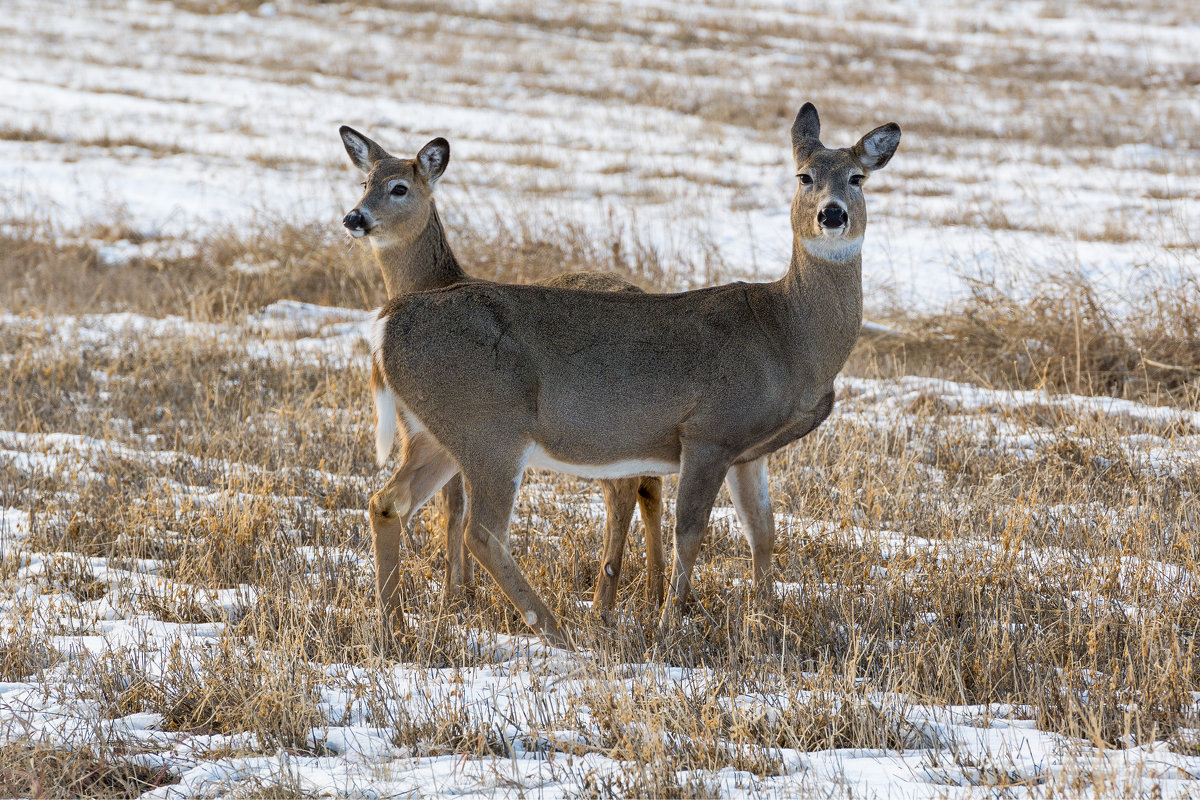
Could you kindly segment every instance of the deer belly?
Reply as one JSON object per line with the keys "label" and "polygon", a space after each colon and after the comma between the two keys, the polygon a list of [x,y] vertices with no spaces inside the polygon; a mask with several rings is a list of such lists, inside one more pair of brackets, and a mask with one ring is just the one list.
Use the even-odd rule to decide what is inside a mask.
{"label": "deer belly", "polygon": [[603,463],[572,463],[560,460],[549,454],[539,445],[533,444],[530,449],[527,466],[535,468],[551,470],[580,477],[595,479],[612,479],[648,475],[664,475],[678,472],[680,464],[653,459],[626,459]]}
{"label": "deer belly", "polygon": [[834,392],[830,389],[813,408],[793,415],[774,433],[742,453],[736,463],[744,463],[755,460],[807,435],[825,421],[831,412],[835,398]]}

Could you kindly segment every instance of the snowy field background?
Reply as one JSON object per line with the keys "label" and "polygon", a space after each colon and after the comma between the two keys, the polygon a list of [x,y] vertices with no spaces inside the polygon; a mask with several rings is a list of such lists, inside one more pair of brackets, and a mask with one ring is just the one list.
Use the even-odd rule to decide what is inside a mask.
{"label": "snowy field background", "polygon": [[354,176],[335,132],[349,123],[401,154],[412,154],[431,137],[444,134],[454,147],[441,204],[454,221],[562,217],[598,230],[615,220],[670,256],[714,244],[735,274],[770,278],[784,270],[791,247],[787,215],[793,184],[786,132],[799,104],[811,99],[822,112],[827,144],[845,147],[870,127],[895,119],[904,127],[903,157],[871,181],[872,224],[866,255],[869,302],[935,308],[963,290],[961,275],[1018,283],[1028,275],[1076,268],[1121,293],[1155,272],[1197,271],[1195,220],[1200,216],[1196,28],[1186,2],[886,2],[825,4],[655,2],[269,3],[230,13],[189,13],[238,3],[88,2],[54,15],[33,0],[11,0],[0,23],[0,203],[65,227],[120,215],[142,236],[177,235],[220,224],[257,231],[282,221],[332,224],[356,199]]}
{"label": "snowy field background", "polygon": [[[1200,28],[1187,1],[821,3],[744,2],[81,2],[62,7],[8,0],[0,17],[0,538],[0,795],[197,797],[662,796],[783,797],[1200,796],[1200,667],[1193,649],[1200,618],[1200,413],[1197,362],[1159,365],[1171,391],[1155,394],[1144,352],[1120,385],[1085,373],[1081,327],[1143,310],[1141,296],[1173,298],[1178,341],[1195,342],[1200,210]],[[513,539],[522,566],[588,646],[580,655],[547,650],[532,640],[484,576],[465,610],[440,607],[440,513],[431,507],[406,559],[406,590],[418,623],[399,658],[384,658],[375,635],[366,500],[386,475],[373,467],[363,331],[382,284],[366,250],[344,243],[338,222],[360,191],[336,131],[348,123],[405,156],[440,134],[453,146],[438,204],[469,271],[523,276],[508,260],[583,266],[600,255],[661,290],[782,275],[790,246],[790,119],[806,99],[821,109],[826,145],[849,145],[870,127],[895,119],[905,130],[899,155],[871,180],[864,268],[869,313],[900,329],[929,315],[964,316],[962,302],[986,289],[1019,299],[1054,275],[1088,286],[1096,310],[1062,309],[1074,334],[1074,374],[1036,374],[1058,344],[1032,330],[1010,345],[941,341],[934,369],[863,350],[853,360],[829,423],[772,460],[781,596],[765,611],[750,604],[748,554],[723,496],[696,577],[701,605],[678,637],[662,639],[639,598],[641,535],[634,531],[617,623],[604,627],[588,613],[603,511],[594,483],[533,474],[522,491]],[[1000,385],[975,357],[988,346],[1035,364],[1018,386]]]}

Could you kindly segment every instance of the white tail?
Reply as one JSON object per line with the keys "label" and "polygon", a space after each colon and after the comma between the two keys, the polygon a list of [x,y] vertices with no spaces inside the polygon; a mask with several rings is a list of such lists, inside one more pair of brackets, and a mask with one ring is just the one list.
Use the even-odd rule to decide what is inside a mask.
{"label": "white tail", "polygon": [[376,413],[376,435],[375,440],[377,465],[381,467],[386,464],[394,445],[395,436],[398,428],[398,400],[394,392],[389,388],[377,363],[373,357],[371,372],[371,386],[374,398]]}
{"label": "white tail", "polygon": [[372,321],[368,336],[369,351],[371,361],[370,384],[375,404],[376,414],[376,464],[381,467],[385,465],[393,448],[398,424],[398,400],[395,394],[387,384],[382,364],[382,344],[385,325],[377,310],[376,319]]}

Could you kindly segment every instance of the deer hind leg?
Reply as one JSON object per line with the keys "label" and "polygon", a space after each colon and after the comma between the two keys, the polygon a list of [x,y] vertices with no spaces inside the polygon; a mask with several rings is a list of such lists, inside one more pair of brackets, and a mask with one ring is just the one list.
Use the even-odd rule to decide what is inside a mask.
{"label": "deer hind leg", "polygon": [[403,487],[403,492],[398,492],[396,509],[406,526],[411,519],[458,471],[458,466],[454,459],[430,433],[423,431],[406,438],[402,453],[402,465],[392,480]]}
{"label": "deer hind leg", "polygon": [[393,510],[395,506],[395,496],[394,477],[386,486],[371,498],[369,506],[369,518],[371,526],[376,573],[376,600],[381,613],[382,630],[385,641],[391,642],[395,634],[401,633],[406,629],[399,580],[399,553],[404,531],[403,523]]}
{"label": "deer hind leg", "polygon": [[638,496],[645,533],[646,555],[646,578],[645,583],[646,599],[651,608],[657,608],[663,601],[665,566],[662,535],[663,497],[663,478],[656,476],[644,476],[639,479]]}
{"label": "deer hind leg", "polygon": [[732,466],[726,477],[726,484],[752,552],[754,585],[757,591],[768,596],[773,594],[772,560],[774,547],[775,529],[774,520],[768,488],[767,456],[754,461]]}
{"label": "deer hind leg", "polygon": [[675,550],[670,581],[661,621],[661,625],[670,625],[679,614],[690,593],[690,577],[705,534],[710,513],[730,462],[726,453],[718,448],[695,446],[685,447],[682,457],[676,511]]}
{"label": "deer hind leg", "polygon": [[389,639],[397,632],[405,630],[399,571],[399,553],[404,534],[413,514],[458,470],[457,464],[429,434],[422,432],[405,440],[403,463],[381,490],[370,499],[369,512],[376,566],[376,591],[385,637]]}
{"label": "deer hind leg", "polygon": [[505,543],[517,490],[523,476],[523,463],[499,469],[481,469],[464,474],[467,491],[466,543],[471,553],[495,581],[501,591],[519,612],[525,622],[551,646],[571,649],[571,645],[559,626],[556,617],[528,582]]}
{"label": "deer hind leg", "polygon": [[593,607],[606,617],[615,605],[623,557],[628,533],[638,498],[637,490],[640,479],[636,478],[600,480],[606,511],[606,528],[600,563],[601,567],[594,592]]}
{"label": "deer hind leg", "polygon": [[446,573],[443,588],[443,600],[448,601],[458,598],[473,581],[472,563],[466,555],[464,533],[466,502],[465,490],[461,474],[451,478],[442,489],[443,506],[446,518],[445,544],[446,548]]}

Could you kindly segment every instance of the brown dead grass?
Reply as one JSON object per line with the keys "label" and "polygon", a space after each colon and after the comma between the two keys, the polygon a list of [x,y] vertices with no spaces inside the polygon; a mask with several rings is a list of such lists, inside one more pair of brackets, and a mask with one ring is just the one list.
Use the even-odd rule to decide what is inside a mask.
{"label": "brown dead grass", "polygon": [[[1200,683],[1190,632],[1200,626],[1200,598],[1192,587],[1164,593],[1160,566],[1200,574],[1198,471],[1162,474],[1126,455],[1121,438],[1134,433],[1174,442],[1197,433],[1184,424],[1142,422],[1038,403],[1007,409],[998,418],[1036,437],[1032,453],[1015,453],[965,426],[971,416],[927,391],[910,401],[896,427],[882,431],[846,413],[771,459],[771,483],[777,511],[804,521],[780,527],[777,576],[789,589],[765,605],[751,596],[746,548],[726,524],[714,525],[696,571],[697,602],[683,630],[663,637],[642,598],[641,528],[633,534],[615,626],[605,625],[578,606],[592,591],[602,524],[578,501],[597,498],[589,482],[539,473],[529,482],[545,492],[521,497],[514,520],[514,552],[533,583],[597,657],[583,741],[530,740],[524,748],[618,753],[632,765],[618,782],[592,775],[592,789],[674,797],[713,791],[698,772],[732,766],[765,776],[778,769],[780,749],[936,747],[904,718],[903,703],[1011,703],[1041,727],[1112,747],[1165,739],[1198,725],[1190,697]],[[0,505],[33,509],[37,523],[27,545],[35,551],[107,557],[116,565],[158,559],[168,588],[111,598],[167,622],[224,622],[219,648],[160,677],[120,658],[75,666],[110,715],[157,712],[170,730],[255,735],[259,751],[314,752],[321,664],[380,668],[386,654],[429,670],[490,664],[472,630],[525,635],[525,626],[484,575],[464,606],[443,607],[438,588],[443,568],[440,511],[429,508],[401,557],[405,594],[418,627],[387,652],[378,638],[364,507],[381,478],[370,461],[368,401],[360,365],[247,355],[239,337],[132,336],[99,343],[62,341],[39,315],[120,308],[240,326],[261,305],[283,298],[369,307],[379,282],[367,254],[301,229],[283,233],[270,252],[282,265],[248,276],[232,265],[268,256],[264,243],[217,236],[180,262],[99,268],[90,247],[25,239],[0,255],[0,285],[27,315],[0,325],[9,365],[0,390],[3,430],[83,434],[153,454],[93,453],[57,471],[0,465]],[[1195,408],[1196,307],[1167,286],[1134,321],[1116,320],[1086,283],[1063,279],[1030,302],[982,289],[960,315],[895,320],[907,334],[862,342],[850,366],[858,374],[883,377],[922,373],[993,386],[1112,395]],[[568,269],[603,265],[652,288],[665,272],[658,255],[617,232],[596,242],[567,227],[549,232],[500,226],[493,238],[474,231],[460,237],[459,254],[477,273],[506,280],[533,280]],[[505,755],[514,746],[498,724],[451,705],[398,714],[392,684],[366,681],[354,688],[372,719],[417,754]],[[709,668],[718,684],[708,693],[649,684],[630,695],[608,679],[645,661]],[[55,663],[57,655],[30,632],[0,653],[4,676],[17,680]],[[77,560],[63,558],[40,581],[85,601],[114,592]],[[241,586],[255,589],[242,606],[225,612],[203,604],[194,592]],[[794,700],[773,710],[724,702],[742,694]],[[547,713],[547,733],[582,722]],[[82,273],[90,300],[62,276]],[[899,549],[881,536],[932,544]]]}
{"label": "brown dead grass", "polygon": [[96,681],[96,693],[106,716],[114,718],[145,711],[162,714],[160,729],[207,735],[249,733],[257,740],[252,747],[267,752],[280,748],[310,755],[320,750],[308,735],[324,718],[318,709],[314,671],[282,650],[264,649],[247,646],[251,640],[224,638],[220,646],[197,657],[178,649],[166,654],[163,675],[151,675],[133,659],[122,655],[109,655],[96,660],[89,671]]}
{"label": "brown dead grass", "polygon": [[[781,749],[943,749],[903,715],[907,703],[1010,704],[1039,727],[1114,748],[1168,739],[1176,750],[1195,751],[1200,595],[1188,576],[1200,574],[1200,476],[1193,467],[1165,473],[1131,457],[1122,437],[1141,434],[1181,448],[1198,433],[1185,423],[1151,423],[1033,403],[995,415],[1035,441],[1019,453],[931,391],[918,395],[887,430],[841,411],[811,437],[772,456],[770,489],[782,521],[776,554],[782,596],[764,604],[751,596],[747,549],[728,524],[714,524],[695,573],[697,598],[683,630],[663,637],[642,598],[641,528],[633,531],[615,625],[605,625],[579,606],[593,588],[602,524],[583,504],[598,497],[592,483],[535,473],[514,517],[513,549],[532,582],[595,655],[585,705],[545,714],[525,750],[615,754],[629,765],[619,778],[588,776],[584,788],[596,796],[692,797],[718,792],[702,773],[732,766],[763,777],[779,769]],[[72,675],[109,717],[151,711],[172,731],[254,736],[227,751],[319,753],[321,667],[345,663],[381,674],[395,657],[427,671],[493,664],[475,632],[526,635],[526,627],[485,575],[462,606],[444,607],[437,588],[444,567],[439,509],[427,508],[403,555],[404,589],[416,627],[389,652],[378,637],[364,506],[383,478],[371,461],[368,399],[360,366],[248,355],[244,343],[221,337],[125,336],[100,344],[60,337],[57,316],[126,311],[234,326],[279,298],[370,309],[385,299],[369,251],[315,226],[214,232],[176,248],[119,217],[87,230],[63,232],[29,224],[0,234],[0,308],[21,318],[0,323],[0,430],[89,435],[136,451],[73,456],[59,470],[0,459],[0,506],[31,510],[36,521],[25,548],[54,556],[36,585],[84,601],[107,598],[169,623],[222,623],[223,636],[198,662],[173,653],[161,675],[127,652],[71,662]],[[1112,58],[1102,47],[1076,60],[1038,52],[1039,41],[1013,33],[984,48],[930,38],[877,8],[850,12],[877,34],[819,11],[780,22],[750,14],[703,15],[683,26],[658,7],[508,5],[484,11],[435,3],[378,1],[401,14],[405,36],[426,43],[449,91],[491,92],[495,50],[509,48],[521,66],[504,75],[526,92],[657,108],[777,135],[790,124],[801,85],[834,131],[874,125],[879,100],[845,103],[846,85],[904,105],[906,146],[927,155],[998,141],[1071,148],[1064,158],[1111,165],[1111,147],[1136,141],[1197,148],[1193,117],[1161,105],[1164,87],[1183,97],[1199,79],[1193,66],[1157,75],[1152,60]],[[890,317],[897,334],[863,339],[846,372],[867,377],[930,375],[992,387],[1111,396],[1188,409],[1200,409],[1200,308],[1196,284],[1165,280],[1130,314],[1117,317],[1086,279],[1064,272],[1018,294],[985,284],[954,314]],[[694,286],[721,282],[730,271],[714,245],[695,263],[680,265],[614,223],[597,239],[572,221],[493,218],[472,226],[454,224],[456,252],[472,275],[525,283],[568,271],[605,268],[651,291],[684,274]],[[128,766],[121,742],[71,752],[20,742],[0,747],[0,793],[27,796],[133,796],[170,778]],[[395,685],[369,676],[353,686],[354,699],[412,755],[511,756],[503,724],[451,702],[397,712]],[[321,74],[370,87],[409,85],[416,68],[302,51],[230,62],[196,51],[191,71],[228,67],[290,85]],[[42,625],[29,604],[0,644],[0,680],[29,680],[64,662]],[[1195,13],[1185,0],[1104,0],[1094,13],[1186,23]],[[136,568],[138,558],[159,561],[165,588],[139,589],[99,581],[84,556]],[[998,229],[1039,229],[983,196],[939,221]],[[617,682],[645,662],[707,668],[713,683],[702,689],[652,681]],[[990,791],[1009,792],[1026,778],[951,756]],[[583,85],[559,59],[528,58],[529,51],[561,47],[607,79]],[[198,14],[255,13],[259,0],[183,0],[176,5]],[[479,44],[446,15],[506,23],[513,35]],[[195,592],[250,586],[243,607],[216,610]],[[175,145],[104,136],[75,145],[177,152]],[[98,245],[118,241],[144,246],[130,263],[106,267]],[[64,143],[49,130],[7,126],[0,140]],[[1119,243],[1133,234],[1117,219],[1085,235]],[[949,190],[918,173],[909,194],[940,196]],[[551,170],[561,166],[531,146],[517,161]],[[995,99],[1020,112],[990,118],[977,108]],[[279,8],[281,14],[325,14],[319,3]],[[4,559],[0,583],[15,581],[21,562]],[[1049,20],[1068,15],[1070,3],[1044,3]],[[549,173],[540,190],[559,193],[565,179]],[[1142,167],[1165,174],[1175,167],[1164,157]],[[1165,202],[1182,196],[1170,188],[1147,193]],[[801,56],[770,62],[772,47]],[[995,33],[967,22],[963,34]]]}
{"label": "brown dead grass", "polygon": [[1020,295],[978,282],[964,307],[949,314],[907,318],[899,315],[895,322],[899,335],[863,338],[848,370],[860,374],[927,374],[1002,388],[1033,389],[1089,395],[1103,395],[1189,408],[1200,407],[1200,309],[1195,300],[1198,288],[1194,278],[1166,281],[1137,301],[1132,313],[1116,318],[1092,284],[1079,274],[1066,272],[1041,278]]}
{"label": "brown dead grass", "polygon": [[[198,320],[226,319],[286,297],[305,297],[312,302],[363,308],[380,303],[377,268],[350,250],[346,241],[311,228],[281,227],[253,235],[215,234],[198,243],[195,255],[142,256],[118,267],[104,266],[90,240],[114,241],[112,225],[72,237],[84,243],[47,246],[43,230],[4,235],[0,240],[4,268],[0,273],[0,295],[5,306],[43,314],[77,314],[124,310],[158,315],[175,314]],[[250,272],[234,268],[239,262],[260,265],[263,269]],[[136,242],[144,236],[126,233],[122,238]]]}
{"label": "brown dead grass", "polygon": [[104,751],[60,749],[44,745],[18,742],[0,745],[0,794],[13,797],[46,798],[133,798],[157,787],[177,783],[177,778],[163,771],[123,761]]}
{"label": "brown dead grass", "polygon": [[[369,250],[322,226],[286,226],[249,233],[218,232],[193,242],[195,254],[138,255],[118,266],[103,265],[94,242],[143,244],[151,239],[125,221],[119,220],[70,234],[71,244],[49,244],[42,229],[0,235],[0,300],[4,306],[36,315],[102,313],[123,310],[155,316],[178,315],[197,321],[234,320],[283,298],[356,309],[377,307],[386,300],[377,267]],[[472,275],[505,282],[533,282],[562,273],[586,270],[611,271],[647,289],[664,285],[667,275],[660,253],[614,223],[607,234],[593,242],[583,226],[562,220],[514,221],[496,217],[457,233],[454,251]],[[683,265],[682,273],[710,276],[723,268],[715,251],[700,265]]]}

